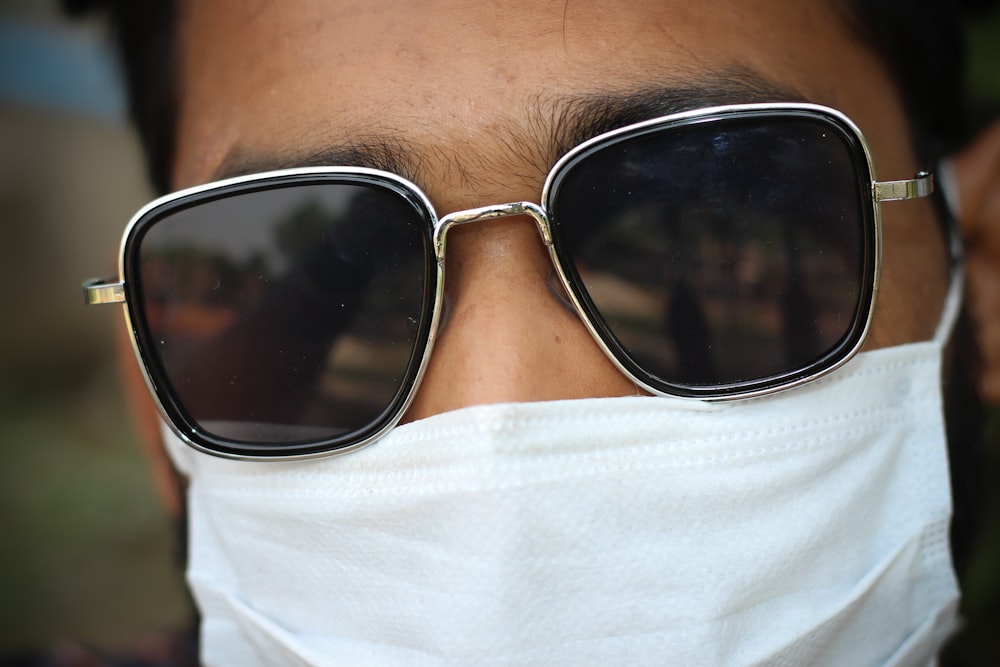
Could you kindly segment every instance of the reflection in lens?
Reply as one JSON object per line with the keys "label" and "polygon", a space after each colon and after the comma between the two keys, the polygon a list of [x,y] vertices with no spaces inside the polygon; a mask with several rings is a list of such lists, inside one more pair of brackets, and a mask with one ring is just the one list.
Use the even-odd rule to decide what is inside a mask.
{"label": "reflection in lens", "polygon": [[862,296],[866,239],[854,155],[843,136],[823,122],[785,117],[733,119],[663,130],[607,145],[572,163],[557,184],[553,220],[559,251],[569,258],[585,289],[579,298],[598,312],[608,328],[604,335],[635,365],[656,381],[691,387],[741,384],[790,373],[816,362],[851,335]]}
{"label": "reflection in lens", "polygon": [[395,192],[365,184],[327,182],[242,191],[169,211],[150,223],[141,239],[139,284],[148,345],[154,349],[161,377],[179,398],[177,408],[202,430],[217,438],[258,443],[289,443],[331,438],[375,424],[400,395],[422,342],[421,319],[427,286],[424,263],[427,223],[413,205]]}

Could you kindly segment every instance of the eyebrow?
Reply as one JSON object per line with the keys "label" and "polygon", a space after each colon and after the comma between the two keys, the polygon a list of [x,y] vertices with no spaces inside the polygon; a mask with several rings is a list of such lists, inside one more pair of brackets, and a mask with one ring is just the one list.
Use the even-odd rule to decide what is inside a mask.
{"label": "eyebrow", "polygon": [[[808,101],[805,95],[791,87],[779,85],[748,69],[735,68],[657,85],[644,85],[621,91],[599,91],[570,96],[536,96],[521,119],[510,120],[504,130],[509,135],[503,143],[519,154],[537,162],[544,161],[546,170],[573,147],[597,135],[641,121],[711,106],[743,103]],[[213,180],[283,169],[302,167],[343,166],[372,168],[394,173],[417,183],[425,151],[394,131],[372,131],[367,133],[353,133],[347,142],[336,144],[309,145],[309,141],[288,149],[278,148],[261,151],[236,147],[229,152],[213,175]]]}

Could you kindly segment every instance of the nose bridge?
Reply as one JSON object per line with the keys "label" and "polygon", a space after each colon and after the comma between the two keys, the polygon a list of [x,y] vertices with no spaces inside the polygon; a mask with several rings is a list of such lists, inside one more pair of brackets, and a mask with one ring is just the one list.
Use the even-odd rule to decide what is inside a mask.
{"label": "nose bridge", "polygon": [[[404,419],[409,421],[468,406],[504,402],[536,401],[636,394],[636,386],[618,370],[593,337],[593,331],[582,323],[579,308],[568,307],[567,295],[552,285],[553,271],[561,276],[558,263],[553,261],[553,240],[548,216],[540,205],[528,202],[516,202],[459,211],[442,217],[435,227],[434,240],[440,278],[433,343],[422,378]],[[482,220],[491,224],[459,230],[452,238],[448,271],[444,271],[446,239],[451,228]],[[523,215],[533,220],[543,244],[526,224]]]}
{"label": "nose bridge", "polygon": [[542,241],[546,248],[551,247],[552,243],[551,231],[548,218],[544,209],[540,206],[531,202],[513,202],[464,210],[448,214],[440,219],[434,229],[433,239],[436,258],[439,264],[443,264],[445,260],[447,232],[453,227],[470,223],[514,216],[525,215],[531,218],[535,223]]}

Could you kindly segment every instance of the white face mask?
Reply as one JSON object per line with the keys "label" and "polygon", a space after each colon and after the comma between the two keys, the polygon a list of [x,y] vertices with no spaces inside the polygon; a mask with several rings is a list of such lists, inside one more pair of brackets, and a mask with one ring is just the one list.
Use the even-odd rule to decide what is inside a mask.
{"label": "white face mask", "polygon": [[830,377],[778,395],[722,405],[642,397],[493,405],[457,410],[397,428],[374,445],[342,457],[291,463],[234,462],[199,454],[166,433],[174,460],[190,477],[190,582],[203,616],[202,651],[205,665],[548,665],[629,664],[822,665],[929,664],[954,624],[958,595],[948,547],[950,494],[940,392],[941,351],[959,304],[960,285],[954,281],[939,331],[932,341],[863,353]]}

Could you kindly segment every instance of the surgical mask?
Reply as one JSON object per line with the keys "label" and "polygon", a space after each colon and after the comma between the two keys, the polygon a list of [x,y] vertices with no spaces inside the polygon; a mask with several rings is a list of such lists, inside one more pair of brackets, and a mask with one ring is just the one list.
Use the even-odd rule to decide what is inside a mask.
{"label": "surgical mask", "polygon": [[378,443],[348,455],[312,461],[264,463],[226,460],[198,453],[164,430],[173,459],[189,477],[190,555],[188,577],[202,615],[202,657],[206,665],[555,665],[559,664],[890,665],[930,664],[955,623],[958,592],[949,553],[950,492],[940,390],[942,349],[958,309],[961,284],[955,280],[933,340],[862,353],[836,373],[780,394],[723,405],[665,398],[637,397],[478,406],[397,427]]}

